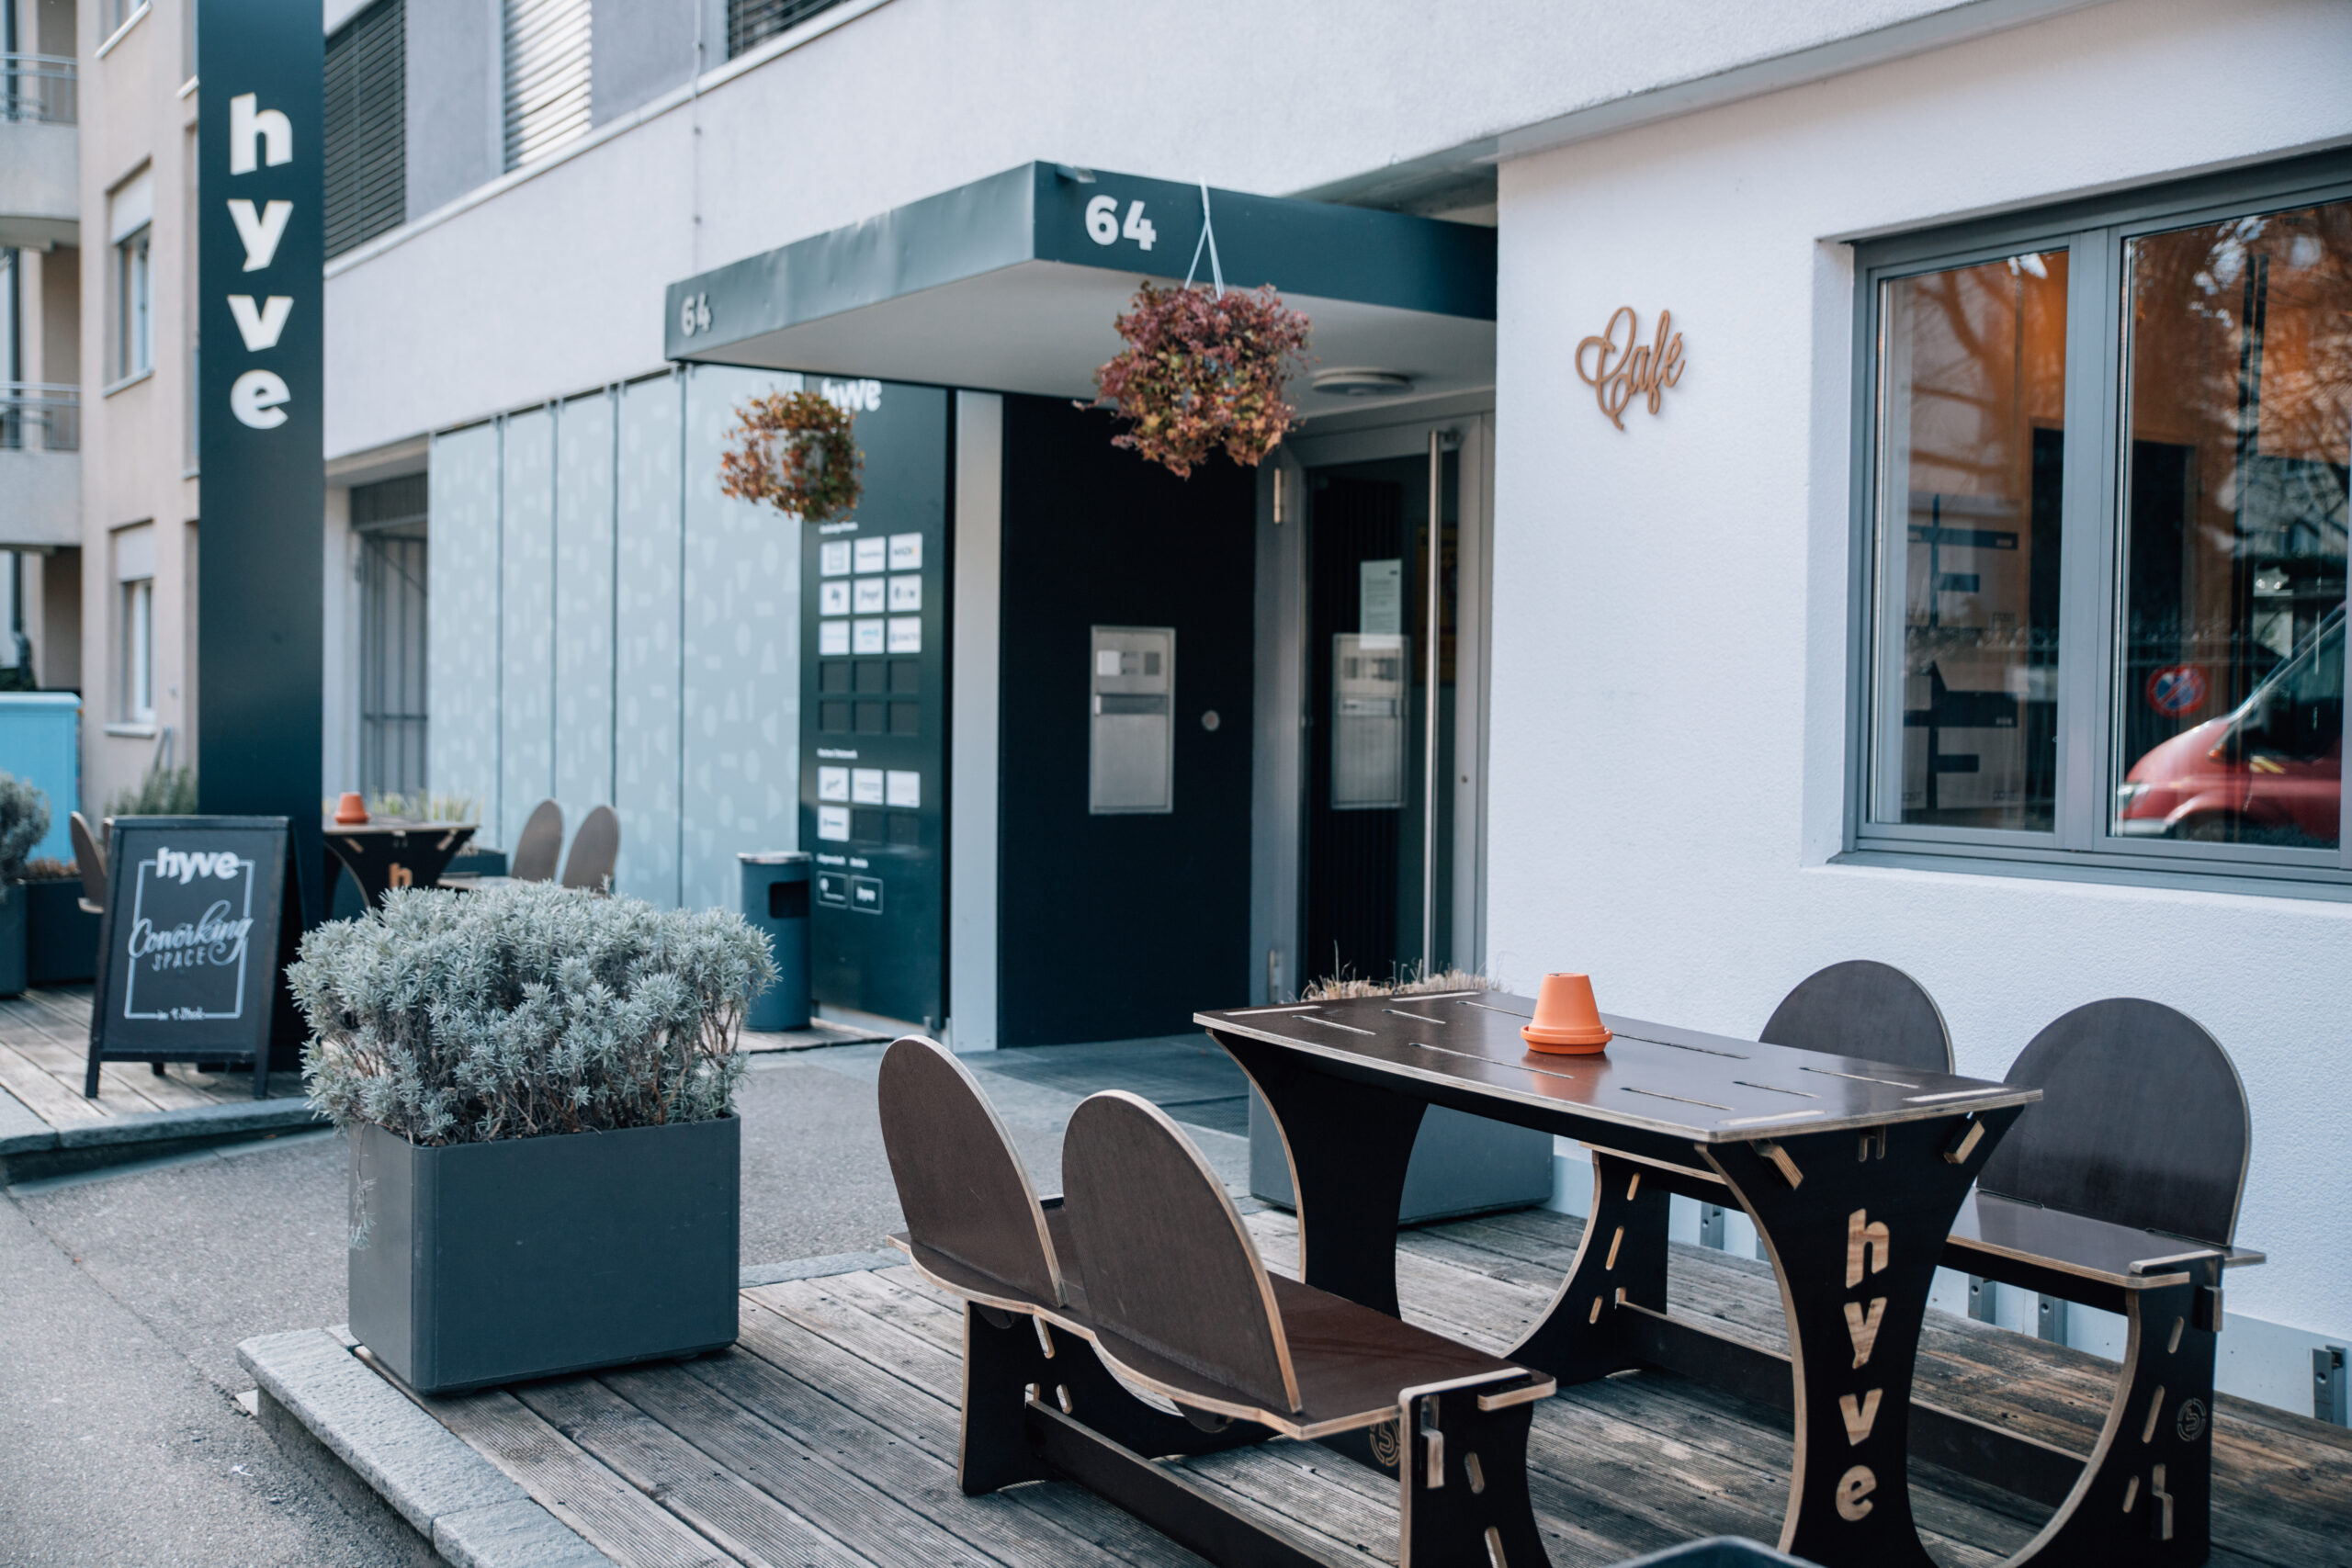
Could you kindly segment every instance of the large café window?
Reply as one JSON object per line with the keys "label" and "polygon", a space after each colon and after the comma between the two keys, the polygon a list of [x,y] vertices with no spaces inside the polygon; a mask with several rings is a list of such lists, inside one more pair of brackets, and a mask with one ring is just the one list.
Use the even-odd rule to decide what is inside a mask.
{"label": "large caf\u00e9 window", "polygon": [[2333,188],[2246,175],[2237,200],[2209,184],[2165,202],[2146,197],[1951,234],[1880,243],[1861,252],[1863,502],[1858,525],[1869,573],[1856,618],[1867,652],[1858,701],[1852,849],[2342,886],[2352,884],[2342,761],[2346,676],[2347,465],[2352,465],[2352,186],[2339,164]]}

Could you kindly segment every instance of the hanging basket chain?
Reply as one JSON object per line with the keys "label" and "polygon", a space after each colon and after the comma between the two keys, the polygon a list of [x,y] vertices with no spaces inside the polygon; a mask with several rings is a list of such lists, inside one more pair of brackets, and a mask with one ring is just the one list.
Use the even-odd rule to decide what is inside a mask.
{"label": "hanging basket chain", "polygon": [[1208,187],[1204,181],[1200,185],[1203,212],[1203,228],[1183,286],[1188,289],[1193,287],[1204,247],[1205,247],[1210,260],[1215,295],[1221,300],[1225,293],[1221,267],[1216,243]]}

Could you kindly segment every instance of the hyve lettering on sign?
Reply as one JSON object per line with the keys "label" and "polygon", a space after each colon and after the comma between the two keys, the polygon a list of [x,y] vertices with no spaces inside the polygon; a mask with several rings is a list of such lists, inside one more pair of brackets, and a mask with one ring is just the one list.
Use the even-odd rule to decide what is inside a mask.
{"label": "hyve lettering on sign", "polygon": [[[230,99],[230,172],[232,176],[250,175],[261,167],[288,164],[293,161],[292,129],[288,116],[280,110],[260,108],[256,94],[245,93]],[[294,209],[293,202],[274,198],[257,208],[253,198],[232,197],[226,202],[244,251],[243,272],[269,270]],[[258,367],[245,371],[234,380],[230,392],[231,411],[240,423],[254,429],[271,430],[285,423],[291,392],[282,376]],[[290,295],[274,295],[232,294],[226,299],[247,353],[261,353],[277,347],[295,302]]]}
{"label": "hyve lettering on sign", "polygon": [[[1889,1265],[1892,1235],[1885,1222],[1870,1222],[1866,1210],[1858,1209],[1849,1215],[1844,1283],[1849,1291],[1860,1287]],[[1845,1303],[1843,1312],[1853,1352],[1852,1369],[1860,1371],[1868,1365],[1884,1316],[1888,1300],[1883,1295]],[[1856,1463],[1842,1474],[1836,1487],[1835,1503],[1838,1515],[1849,1522],[1860,1521],[1872,1510],[1871,1496],[1878,1483],[1870,1466]],[[1850,1448],[1862,1444],[1872,1431],[1883,1395],[1883,1387],[1872,1387],[1861,1393],[1840,1395],[1838,1405]]]}

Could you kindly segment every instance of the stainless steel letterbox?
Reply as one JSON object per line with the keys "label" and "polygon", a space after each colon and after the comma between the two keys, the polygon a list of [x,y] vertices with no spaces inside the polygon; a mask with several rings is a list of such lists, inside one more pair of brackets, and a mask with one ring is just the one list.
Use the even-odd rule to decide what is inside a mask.
{"label": "stainless steel letterbox", "polygon": [[1406,729],[1411,638],[1403,636],[1339,633],[1333,638],[1330,808],[1336,810],[1397,808],[1406,805]]}
{"label": "stainless steel letterbox", "polygon": [[1094,626],[1091,637],[1090,810],[1093,814],[1170,813],[1172,809],[1173,667],[1174,628]]}

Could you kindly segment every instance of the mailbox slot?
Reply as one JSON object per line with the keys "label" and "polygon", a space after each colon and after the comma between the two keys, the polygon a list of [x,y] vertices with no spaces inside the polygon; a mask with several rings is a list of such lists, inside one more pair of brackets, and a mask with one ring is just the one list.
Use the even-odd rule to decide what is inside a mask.
{"label": "mailbox slot", "polygon": [[1090,653],[1090,810],[1091,814],[1149,814],[1172,812],[1173,693],[1174,628],[1092,626]]}

